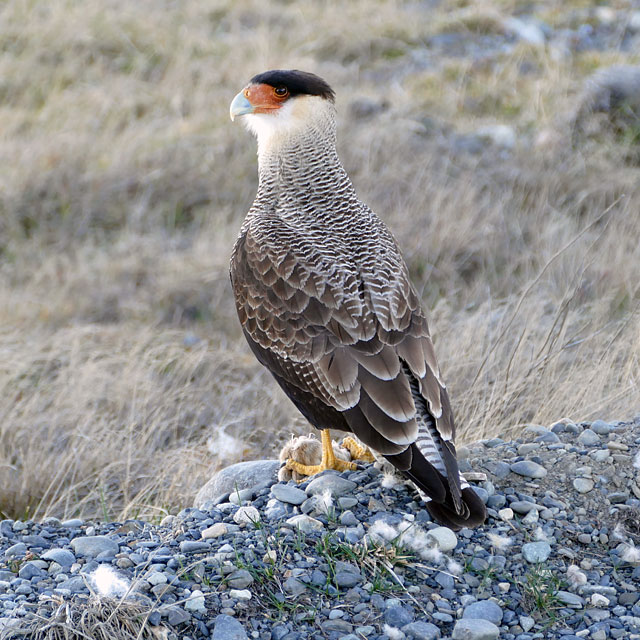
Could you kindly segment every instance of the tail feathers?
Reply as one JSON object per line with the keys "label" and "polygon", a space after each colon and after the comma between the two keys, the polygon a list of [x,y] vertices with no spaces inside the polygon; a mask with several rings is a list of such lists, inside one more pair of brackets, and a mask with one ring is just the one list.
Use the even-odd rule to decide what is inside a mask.
{"label": "tail feathers", "polygon": [[[401,454],[396,456],[391,455],[385,457],[415,483],[419,490],[426,495],[425,500],[427,508],[436,521],[454,530],[458,530],[463,527],[474,527],[483,523],[487,517],[486,508],[484,504],[470,486],[463,482],[461,490],[457,467],[455,464],[455,481],[451,481],[436,469],[422,454],[414,444]],[[411,456],[406,455],[410,450]]]}
{"label": "tail feathers", "polygon": [[449,505],[431,501],[426,503],[427,508],[436,521],[454,530],[458,530],[463,527],[472,528],[483,524],[486,518],[487,514],[485,505],[470,486],[462,490],[462,501],[465,513],[464,515],[459,514],[452,510]]}

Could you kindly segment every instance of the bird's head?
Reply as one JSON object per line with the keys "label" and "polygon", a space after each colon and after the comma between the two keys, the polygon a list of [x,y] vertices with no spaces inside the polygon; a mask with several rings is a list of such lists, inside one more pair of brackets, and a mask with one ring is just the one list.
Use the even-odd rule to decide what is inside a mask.
{"label": "bird's head", "polygon": [[327,134],[334,135],[335,123],[334,92],[324,80],[312,73],[295,70],[272,70],[254,76],[243,90],[235,96],[230,106],[231,119],[242,116],[248,128],[258,138],[259,152],[275,142],[289,139],[307,131],[327,130]]}

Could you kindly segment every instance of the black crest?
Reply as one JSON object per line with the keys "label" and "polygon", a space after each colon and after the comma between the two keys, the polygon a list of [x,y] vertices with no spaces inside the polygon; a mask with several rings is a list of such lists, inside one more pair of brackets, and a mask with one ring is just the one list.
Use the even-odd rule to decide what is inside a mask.
{"label": "black crest", "polygon": [[335,94],[329,84],[317,75],[307,72],[296,70],[272,70],[256,75],[251,79],[251,83],[258,84],[267,84],[274,87],[286,87],[292,97],[299,95],[312,95],[319,96],[334,102]]}

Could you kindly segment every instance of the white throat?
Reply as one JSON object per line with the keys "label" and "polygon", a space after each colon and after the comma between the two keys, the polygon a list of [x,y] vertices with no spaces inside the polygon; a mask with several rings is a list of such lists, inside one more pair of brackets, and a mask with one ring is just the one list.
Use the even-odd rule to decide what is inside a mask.
{"label": "white throat", "polygon": [[259,163],[266,161],[267,157],[281,152],[293,144],[298,144],[307,138],[320,145],[328,143],[335,145],[335,107],[332,102],[318,96],[309,96],[305,95],[292,98],[276,111],[268,113],[252,114],[247,114],[243,119],[248,130],[257,137]]}

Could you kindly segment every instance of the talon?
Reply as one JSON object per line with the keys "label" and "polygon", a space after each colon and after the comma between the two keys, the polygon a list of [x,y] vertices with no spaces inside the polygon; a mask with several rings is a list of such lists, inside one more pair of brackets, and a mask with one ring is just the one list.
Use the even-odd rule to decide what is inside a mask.
{"label": "talon", "polygon": [[[322,430],[321,434],[322,450],[322,459],[320,464],[316,465],[305,465],[291,458],[287,459],[285,464],[286,468],[297,473],[302,476],[310,476],[315,475],[325,470],[330,469],[339,471],[352,470],[358,469],[356,463],[342,460],[336,457],[334,453],[329,430]],[[305,478],[301,478],[298,482],[302,482]]]}
{"label": "talon", "polygon": [[369,449],[369,448],[360,444],[352,437],[348,436],[343,439],[342,446],[350,452],[352,458],[356,460],[361,460],[367,462],[374,462],[375,458]]}

